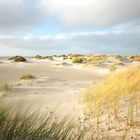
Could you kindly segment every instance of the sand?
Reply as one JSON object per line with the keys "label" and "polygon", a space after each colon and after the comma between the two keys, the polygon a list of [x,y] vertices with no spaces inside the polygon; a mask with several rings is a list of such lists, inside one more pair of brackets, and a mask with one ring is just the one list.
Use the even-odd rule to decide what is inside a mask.
{"label": "sand", "polygon": [[[93,83],[95,84],[108,76],[111,72],[103,65],[99,67],[86,67],[81,64],[73,64],[68,60],[66,65],[61,65],[61,60],[50,61],[46,60],[28,59],[28,63],[22,63],[24,62],[17,63],[10,61],[0,59],[0,85],[3,85],[5,83],[12,85],[12,89],[3,93],[1,91],[1,95],[6,95],[1,97],[2,98],[2,102],[10,107],[18,109],[23,114],[27,109],[29,112],[36,111],[42,113],[50,111],[54,111],[61,116],[65,116],[69,115],[71,117],[81,116],[83,112],[82,107],[80,103],[80,99],[84,92],[87,87]],[[118,132],[110,131],[106,133],[108,134],[110,139],[116,139],[120,140],[123,134],[122,130]],[[31,74],[35,76],[35,79],[31,80],[20,80],[20,77],[25,74]],[[135,132],[130,132],[127,139],[131,139],[131,136],[135,137]],[[136,65],[139,63],[127,63],[125,65]],[[111,65],[111,63],[108,64]]]}
{"label": "sand", "polygon": [[[6,92],[6,96],[3,97],[3,102],[9,106],[20,108],[28,107],[32,108],[36,110],[38,108],[41,110],[45,111],[49,109],[50,110],[54,110],[58,112],[62,112],[66,115],[68,113],[74,113],[79,111],[79,99],[86,87],[90,85],[91,83],[96,82],[102,79],[108,75],[108,72],[102,71],[98,69],[90,70],[92,69],[85,69],[81,67],[73,65],[67,66],[58,66],[53,63],[55,62],[47,61],[40,61],[36,60],[28,61],[28,63],[22,63],[24,62],[16,63],[9,61],[2,61],[1,59],[2,63],[0,65],[0,83],[1,85],[5,83],[12,84],[12,89]],[[31,74],[37,77],[33,80],[20,80],[20,77],[24,74]]]}

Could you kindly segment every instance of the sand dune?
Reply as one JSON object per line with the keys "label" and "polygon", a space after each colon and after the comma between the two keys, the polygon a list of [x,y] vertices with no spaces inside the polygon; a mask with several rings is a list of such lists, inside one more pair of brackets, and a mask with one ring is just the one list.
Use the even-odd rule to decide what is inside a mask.
{"label": "sand dune", "polygon": [[[95,81],[101,80],[103,78],[109,73],[105,72],[101,74],[101,71],[98,69],[93,70],[89,69],[84,69],[78,66],[67,66],[59,67],[50,61],[39,61],[35,60],[33,61],[28,61],[28,63],[17,63],[6,61],[2,61],[4,62],[0,64],[0,84],[8,83],[13,85],[12,89],[9,91],[7,91],[6,95],[3,99],[4,102],[9,105],[14,106],[20,106],[21,104],[24,106],[34,106],[34,109],[38,107],[41,109],[45,110],[46,108],[59,110],[58,109],[58,108],[66,114],[66,109],[68,113],[69,112],[73,112],[75,107],[76,109],[78,106],[79,96],[87,86]],[[33,80],[20,80],[20,77],[25,74],[31,74],[37,77]]]}

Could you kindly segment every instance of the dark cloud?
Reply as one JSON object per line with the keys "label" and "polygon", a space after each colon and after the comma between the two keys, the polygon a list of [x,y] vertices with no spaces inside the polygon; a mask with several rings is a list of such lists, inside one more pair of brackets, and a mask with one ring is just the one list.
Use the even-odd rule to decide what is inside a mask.
{"label": "dark cloud", "polygon": [[4,33],[11,33],[16,31],[20,31],[23,32],[26,28],[26,30],[35,26],[36,25],[37,25],[45,20],[46,20],[46,12],[45,14],[40,5],[41,0],[40,1],[38,0],[1,0],[0,3],[0,28],[1,34]]}
{"label": "dark cloud", "polygon": [[[38,52],[42,54],[63,53],[104,53],[129,55],[130,54],[136,54],[140,53],[140,32],[135,32],[131,33],[127,32],[97,32],[95,33],[91,32],[89,33],[77,33],[61,34],[54,36],[36,36],[16,37],[13,36],[9,37],[1,37],[0,40],[0,46],[2,46],[6,48],[11,48],[16,50],[18,48],[23,49],[27,51],[27,49],[30,53],[32,55]],[[34,49],[34,52],[30,51]],[[18,53],[22,54],[22,51]]]}
{"label": "dark cloud", "polygon": [[[140,53],[140,0],[0,0],[0,55],[5,54],[9,54],[17,52],[21,53],[32,54],[39,53],[41,54],[58,53],[108,53],[131,54]],[[31,30],[28,29],[33,29],[37,26],[41,27],[41,24],[47,22],[47,17],[52,17],[58,19],[61,23],[64,29],[68,28],[70,32],[72,28],[81,27],[89,27],[94,30],[94,29],[102,31],[103,28],[107,32],[100,32],[68,33],[50,36],[33,36],[35,35],[28,36],[24,36],[25,33],[25,32],[30,34]],[[112,29],[109,33],[108,29]],[[14,36],[18,34],[21,36]],[[24,37],[20,37],[23,35]]]}

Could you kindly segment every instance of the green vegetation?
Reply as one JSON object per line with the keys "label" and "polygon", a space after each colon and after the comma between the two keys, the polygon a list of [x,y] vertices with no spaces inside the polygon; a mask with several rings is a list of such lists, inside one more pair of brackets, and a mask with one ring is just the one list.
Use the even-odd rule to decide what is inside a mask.
{"label": "green vegetation", "polygon": [[117,55],[112,55],[110,56],[121,61],[123,60],[123,56]]}
{"label": "green vegetation", "polygon": [[122,62],[117,62],[109,66],[109,70],[111,71],[115,71],[118,67],[119,66],[124,66],[126,65]]}
{"label": "green vegetation", "polygon": [[105,55],[90,55],[86,56],[87,61],[87,65],[96,66],[98,66],[106,62],[106,60],[107,56]]}
{"label": "green vegetation", "polygon": [[85,55],[77,54],[69,54],[67,57],[71,59],[76,58],[83,57]]}
{"label": "green vegetation", "polygon": [[44,59],[44,57],[39,55],[37,55],[32,58],[39,59]]}
{"label": "green vegetation", "polygon": [[26,75],[22,75],[20,79],[23,80],[30,80],[35,79],[35,76],[34,76],[30,74],[24,74]]}
{"label": "green vegetation", "polygon": [[83,127],[83,124],[79,122],[80,123],[75,123],[74,120],[71,120],[66,117],[64,118],[57,117],[55,113],[49,112],[39,116],[38,114],[34,112],[29,115],[28,111],[23,113],[23,115],[20,115],[16,109],[10,108],[10,109],[2,105],[0,107],[0,138],[3,140],[50,140],[78,140],[87,139],[94,140],[94,137],[91,135],[87,135],[91,133],[91,130],[93,133],[93,129],[89,129],[85,127]]}
{"label": "green vegetation", "polygon": [[73,64],[74,63],[84,63],[88,65],[93,65],[91,66],[95,65],[93,66],[102,64],[105,62],[106,62],[107,55],[106,57],[106,55],[82,55],[77,54],[73,55],[70,55],[69,58],[72,59]]}
{"label": "green vegetation", "polygon": [[4,84],[0,86],[0,91],[7,91],[11,89],[13,87],[7,83]]}
{"label": "green vegetation", "polygon": [[73,57],[72,60],[73,63],[83,63],[83,59],[78,57]]}
{"label": "green vegetation", "polygon": [[68,63],[64,62],[62,62],[60,63],[55,64],[59,66],[62,65],[66,65]]}
{"label": "green vegetation", "polygon": [[24,57],[20,56],[12,56],[14,57],[10,57],[9,60],[14,60],[16,62],[26,62],[27,61]]}
{"label": "green vegetation", "polygon": [[135,61],[140,62],[140,55],[137,55],[133,56],[129,57],[129,58],[131,61]]}
{"label": "green vegetation", "polygon": [[109,68],[109,72],[110,70],[111,72],[116,70],[117,69],[115,65],[113,64],[108,67]]}
{"label": "green vegetation", "polygon": [[46,59],[53,60],[53,56],[43,56],[37,55],[33,57],[31,58],[33,58],[41,60],[42,59]]}
{"label": "green vegetation", "polygon": [[86,91],[83,98],[83,102],[85,105],[85,113],[90,117],[96,122],[96,126],[100,131],[105,125],[108,130],[114,129],[117,131],[121,131],[121,130],[125,131],[131,128],[132,127],[136,127],[140,126],[140,122],[136,119],[139,117],[139,113],[140,93],[140,66],[135,66],[137,67],[131,67],[124,70],[115,72],[109,77],[96,85],[91,85]]}
{"label": "green vegetation", "polygon": [[48,56],[44,57],[50,60],[54,60],[55,59],[51,56]]}

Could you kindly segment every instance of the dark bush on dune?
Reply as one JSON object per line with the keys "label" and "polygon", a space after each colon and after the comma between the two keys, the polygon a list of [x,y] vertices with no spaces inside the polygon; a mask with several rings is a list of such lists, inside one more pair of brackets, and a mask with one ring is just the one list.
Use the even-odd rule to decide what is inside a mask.
{"label": "dark bush on dune", "polygon": [[32,58],[39,59],[46,59],[53,60],[53,56],[43,56],[37,55]]}
{"label": "dark bush on dune", "polygon": [[140,62],[140,55],[137,55],[133,56],[129,57],[129,58],[131,61],[135,61]]}
{"label": "dark bush on dune", "polygon": [[54,60],[53,57],[54,56],[46,56],[45,58],[50,60]]}
{"label": "dark bush on dune", "polygon": [[66,57],[66,55],[60,55],[57,57]]}
{"label": "dark bush on dune", "polygon": [[39,59],[44,59],[44,57],[39,55],[37,55],[32,58]]}
{"label": "dark bush on dune", "polygon": [[20,56],[12,56],[14,57],[10,57],[9,60],[14,60],[16,62],[26,62],[27,61],[24,57]]}

